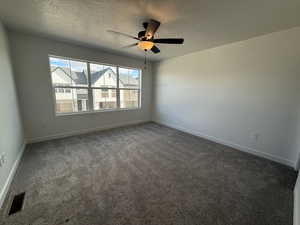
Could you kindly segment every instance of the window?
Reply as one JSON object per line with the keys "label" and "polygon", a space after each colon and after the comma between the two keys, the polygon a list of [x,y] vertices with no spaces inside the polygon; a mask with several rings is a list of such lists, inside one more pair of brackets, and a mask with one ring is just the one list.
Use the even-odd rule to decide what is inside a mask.
{"label": "window", "polygon": [[71,89],[69,88],[56,88],[55,91],[57,93],[71,93]]}
{"label": "window", "polygon": [[102,89],[102,94],[101,92],[102,98],[110,97],[109,96],[108,89]]}
{"label": "window", "polygon": [[116,90],[109,90],[111,91],[111,95],[112,97],[116,97]]}
{"label": "window", "polygon": [[140,108],[140,103],[141,69],[125,68],[118,66],[111,66],[100,64],[57,57],[49,56],[52,84],[54,90],[56,114],[73,113],[77,113],[91,111],[111,110],[137,108]]}

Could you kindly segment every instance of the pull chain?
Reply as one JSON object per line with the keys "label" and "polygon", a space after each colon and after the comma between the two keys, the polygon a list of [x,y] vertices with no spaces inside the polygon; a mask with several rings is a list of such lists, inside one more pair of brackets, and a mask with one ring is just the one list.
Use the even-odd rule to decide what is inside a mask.
{"label": "pull chain", "polygon": [[145,50],[144,61],[144,68],[146,71],[147,67],[146,56],[147,50]]}

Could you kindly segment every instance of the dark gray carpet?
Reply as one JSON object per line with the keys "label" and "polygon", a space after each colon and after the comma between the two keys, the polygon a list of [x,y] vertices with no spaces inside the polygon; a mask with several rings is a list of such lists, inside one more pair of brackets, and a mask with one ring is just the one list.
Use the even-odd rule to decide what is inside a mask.
{"label": "dark gray carpet", "polygon": [[[250,155],[228,147],[162,126],[152,123],[126,127],[29,145],[26,150],[12,185],[4,207],[0,212],[1,224],[10,225],[101,225],[246,225],[292,225],[293,199],[293,188],[296,178],[296,173],[291,169],[273,162]],[[15,215],[7,216],[12,196],[23,191],[27,192],[23,210]]]}

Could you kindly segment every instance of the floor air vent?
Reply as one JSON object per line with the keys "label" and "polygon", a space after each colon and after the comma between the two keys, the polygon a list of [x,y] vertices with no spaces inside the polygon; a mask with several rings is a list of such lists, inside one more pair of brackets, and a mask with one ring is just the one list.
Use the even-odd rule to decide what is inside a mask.
{"label": "floor air vent", "polygon": [[9,211],[8,215],[11,215],[18,212],[22,210],[25,194],[25,192],[19,194],[14,196],[11,207]]}

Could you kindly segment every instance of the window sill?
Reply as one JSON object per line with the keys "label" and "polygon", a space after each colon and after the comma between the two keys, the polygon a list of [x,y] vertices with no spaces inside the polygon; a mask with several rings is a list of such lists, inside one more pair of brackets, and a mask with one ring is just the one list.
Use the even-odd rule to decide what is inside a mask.
{"label": "window sill", "polygon": [[141,107],[137,108],[132,108],[116,109],[109,109],[101,110],[97,110],[82,112],[60,113],[55,113],[56,118],[57,117],[68,116],[80,115],[93,114],[109,112],[115,112],[132,111],[137,111],[141,110]]}

